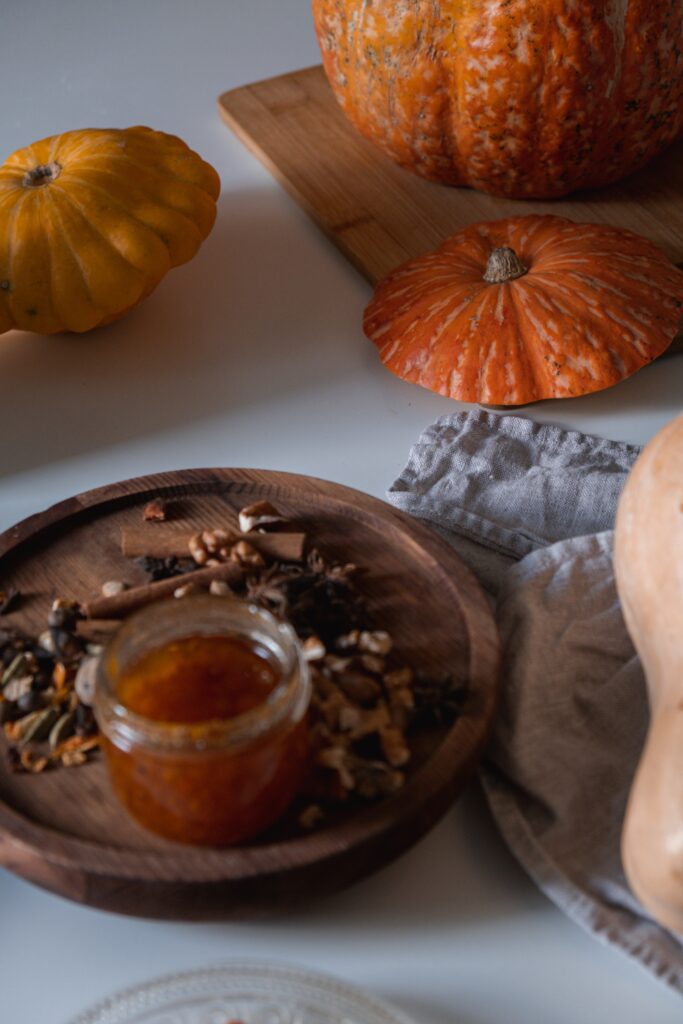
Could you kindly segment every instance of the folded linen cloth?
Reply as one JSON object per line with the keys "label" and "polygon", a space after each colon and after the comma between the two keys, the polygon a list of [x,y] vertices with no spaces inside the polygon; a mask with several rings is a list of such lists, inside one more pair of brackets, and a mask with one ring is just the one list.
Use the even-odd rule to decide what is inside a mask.
{"label": "folded linen cloth", "polygon": [[480,778],[495,820],[510,849],[539,886],[569,916],[604,941],[622,949],[683,995],[683,937],[677,937],[653,922],[628,889],[619,857],[619,838],[626,800],[649,719],[644,677],[621,616],[612,567],[612,531],[618,498],[639,448],[532,422],[522,417],[477,411],[444,417],[424,432],[387,497],[394,505],[427,521],[454,546],[483,582],[494,602],[503,650],[504,677],[501,706]]}

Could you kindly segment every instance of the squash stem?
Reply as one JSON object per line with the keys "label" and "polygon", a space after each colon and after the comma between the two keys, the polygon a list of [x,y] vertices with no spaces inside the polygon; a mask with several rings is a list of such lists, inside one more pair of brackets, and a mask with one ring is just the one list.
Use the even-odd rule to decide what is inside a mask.
{"label": "squash stem", "polygon": [[489,256],[483,277],[487,283],[505,283],[525,275],[529,268],[525,266],[512,248],[505,246],[492,249]]}
{"label": "squash stem", "polygon": [[59,176],[62,170],[62,165],[55,161],[48,164],[40,164],[29,170],[24,175],[22,181],[22,185],[27,188],[34,188],[46,185],[56,180]]}

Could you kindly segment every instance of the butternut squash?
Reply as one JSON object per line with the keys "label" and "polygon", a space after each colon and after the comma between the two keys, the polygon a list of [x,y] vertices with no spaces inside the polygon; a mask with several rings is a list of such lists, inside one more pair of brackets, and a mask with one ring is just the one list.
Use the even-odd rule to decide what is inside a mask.
{"label": "butternut squash", "polygon": [[668,929],[683,935],[683,416],[679,416],[652,439],[637,461],[622,494],[617,513],[614,559],[617,586],[627,627],[642,662],[646,676],[651,715],[647,737],[629,797],[622,835],[622,861],[631,889],[655,919]]}

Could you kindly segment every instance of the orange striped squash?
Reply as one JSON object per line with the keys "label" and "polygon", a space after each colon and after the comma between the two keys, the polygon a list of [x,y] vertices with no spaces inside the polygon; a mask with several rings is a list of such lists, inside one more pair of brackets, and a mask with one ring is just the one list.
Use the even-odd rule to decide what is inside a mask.
{"label": "orange striped squash", "polygon": [[573,397],[604,389],[621,381],[661,354],[676,336],[683,309],[683,273],[654,245],[634,233],[604,225],[575,223],[555,216],[525,216],[472,225],[451,235],[436,251],[407,262],[379,283],[364,315],[364,331],[377,346],[383,363],[397,376],[457,400],[497,405],[519,405],[543,399]]}
{"label": "orange striped squash", "polygon": [[144,127],[122,129],[84,129],[46,138],[12,154],[0,168],[0,333],[14,328],[45,334],[67,331],[83,332],[118,318],[149,295],[169,269],[192,259],[214,224],[220,184],[217,173],[179,138]]}
{"label": "orange striped squash", "polygon": [[683,131],[683,2],[676,0],[413,0],[313,0],[313,13],[325,70],[339,103],[353,124],[403,167],[434,180],[510,197],[553,197],[618,180],[649,161]]}

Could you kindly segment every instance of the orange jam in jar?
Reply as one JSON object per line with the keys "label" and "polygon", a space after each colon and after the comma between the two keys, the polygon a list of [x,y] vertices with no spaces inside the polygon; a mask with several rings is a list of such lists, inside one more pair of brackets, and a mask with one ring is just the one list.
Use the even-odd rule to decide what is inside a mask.
{"label": "orange jam in jar", "polygon": [[95,706],[111,781],[119,800],[142,825],[168,838],[189,843],[222,846],[241,842],[265,830],[283,814],[302,784],[307,762],[307,709],[311,691],[307,668],[293,629],[259,608],[233,599],[204,595],[162,602],[142,610],[127,620],[104,651],[99,664]]}

